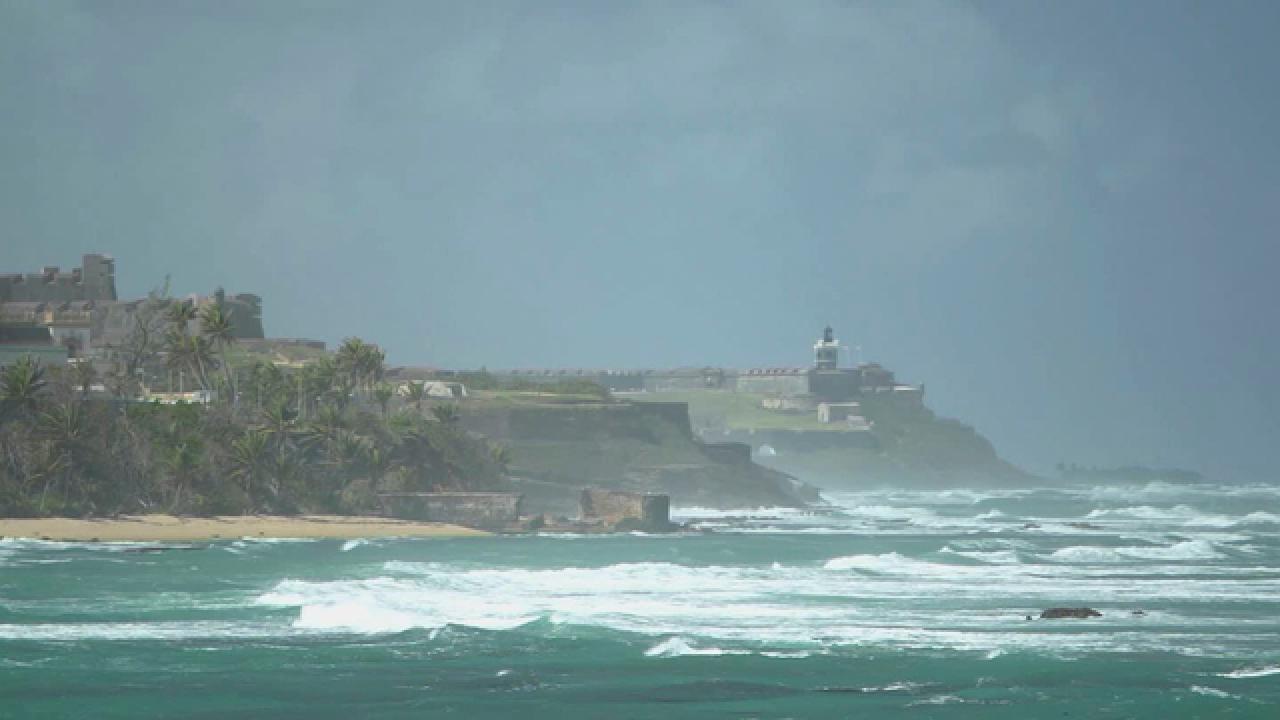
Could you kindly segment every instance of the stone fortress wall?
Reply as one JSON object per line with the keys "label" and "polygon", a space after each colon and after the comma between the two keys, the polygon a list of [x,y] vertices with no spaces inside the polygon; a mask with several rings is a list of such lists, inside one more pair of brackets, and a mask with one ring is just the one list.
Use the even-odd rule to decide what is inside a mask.
{"label": "stone fortress wall", "polygon": [[[134,325],[134,315],[145,300],[139,299],[121,301],[118,297],[115,280],[115,259],[107,255],[92,253],[82,255],[82,265],[65,272],[56,266],[47,266],[37,273],[0,273],[0,327],[48,327],[57,343],[71,345],[80,350],[88,350],[90,346],[114,345],[122,342]],[[229,316],[234,334],[238,339],[264,339],[265,335],[262,320],[262,298],[252,293],[227,294],[219,288],[214,294],[204,296],[194,295],[187,298],[200,307],[215,302],[221,303]]]}
{"label": "stone fortress wall", "polygon": [[513,493],[456,492],[439,492],[435,493],[388,493],[377,495],[384,515],[400,519],[424,522],[440,522],[488,530],[501,530],[515,525],[520,518],[522,495]]}
{"label": "stone fortress wall", "polygon": [[55,266],[45,266],[40,273],[12,273],[0,274],[0,302],[50,302],[59,303],[73,301],[115,301],[117,297],[115,283],[115,262],[112,257],[99,254],[85,254],[82,258],[82,265],[66,272]]}

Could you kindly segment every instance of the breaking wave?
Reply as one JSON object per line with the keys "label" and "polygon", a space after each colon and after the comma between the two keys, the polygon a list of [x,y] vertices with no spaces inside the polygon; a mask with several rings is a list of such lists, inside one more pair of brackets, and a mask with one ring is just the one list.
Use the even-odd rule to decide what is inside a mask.
{"label": "breaking wave", "polygon": [[1203,540],[1188,540],[1169,546],[1153,546],[1149,547],[1131,546],[1127,547],[1073,546],[1058,549],[1049,554],[1048,559],[1054,562],[1077,563],[1109,563],[1143,561],[1219,560],[1225,556],[1210,542]]}
{"label": "breaking wave", "polygon": [[1235,679],[1250,679],[1270,676],[1280,674],[1280,666],[1265,666],[1261,667],[1256,667],[1244,668],[1219,674],[1220,677]]}
{"label": "breaking wave", "polygon": [[726,650],[716,647],[697,647],[682,637],[673,637],[662,641],[648,649],[644,652],[645,656],[666,658],[688,656],[719,656],[729,654],[750,654],[745,650]]}

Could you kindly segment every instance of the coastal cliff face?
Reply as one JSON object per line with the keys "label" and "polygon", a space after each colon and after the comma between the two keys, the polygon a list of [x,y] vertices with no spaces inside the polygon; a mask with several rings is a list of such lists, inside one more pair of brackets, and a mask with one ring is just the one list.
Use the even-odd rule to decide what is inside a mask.
{"label": "coastal cliff face", "polygon": [[591,486],[630,491],[669,494],[674,505],[694,505],[727,508],[763,506],[798,506],[817,497],[815,490],[778,471],[752,462],[749,447],[738,444],[713,444],[700,441],[692,432],[687,405],[680,403],[581,402],[469,407],[462,417],[464,427],[507,445],[511,456],[510,472],[514,489],[524,494],[527,512],[576,513],[580,490]]}
{"label": "coastal cliff face", "polygon": [[850,489],[887,484],[935,487],[966,485],[1014,485],[1029,481],[1030,476],[1000,458],[992,444],[972,427],[956,420],[938,417],[921,403],[907,403],[889,394],[868,394],[858,398],[860,412],[867,422],[857,430],[844,423],[821,423],[814,413],[764,409],[765,396],[710,391],[652,395],[653,400],[665,402],[677,399],[688,402],[696,435],[706,441],[748,443],[757,462],[827,489]]}

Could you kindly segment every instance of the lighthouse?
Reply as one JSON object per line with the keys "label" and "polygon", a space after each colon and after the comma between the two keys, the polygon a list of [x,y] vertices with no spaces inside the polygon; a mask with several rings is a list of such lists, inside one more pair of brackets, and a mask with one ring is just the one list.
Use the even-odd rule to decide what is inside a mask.
{"label": "lighthouse", "polygon": [[832,328],[828,325],[824,330],[822,338],[813,346],[814,352],[814,367],[818,370],[836,370],[839,364],[840,344],[834,337]]}

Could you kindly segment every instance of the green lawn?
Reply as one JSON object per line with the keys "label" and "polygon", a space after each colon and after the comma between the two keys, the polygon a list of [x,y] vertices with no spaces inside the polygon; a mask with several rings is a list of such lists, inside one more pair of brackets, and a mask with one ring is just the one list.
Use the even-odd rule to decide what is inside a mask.
{"label": "green lawn", "polygon": [[848,429],[841,423],[824,424],[819,421],[816,411],[804,413],[769,410],[762,407],[761,403],[766,395],[716,390],[648,393],[627,396],[637,402],[685,402],[689,404],[693,427],[721,427],[733,430],[755,430],[784,429],[835,432],[840,432]]}

